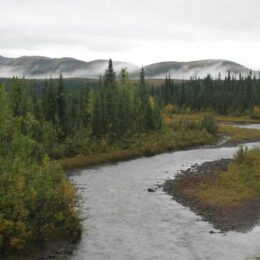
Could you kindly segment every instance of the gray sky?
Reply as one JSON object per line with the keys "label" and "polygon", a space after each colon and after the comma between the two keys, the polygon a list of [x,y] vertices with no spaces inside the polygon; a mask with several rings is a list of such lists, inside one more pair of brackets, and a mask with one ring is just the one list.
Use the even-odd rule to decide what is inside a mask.
{"label": "gray sky", "polygon": [[169,60],[184,61],[202,59],[229,59],[243,64],[253,69],[260,69],[260,0],[112,0],[0,0],[0,55],[15,57],[23,55],[40,55],[54,57],[68,56],[88,61],[93,59],[108,58],[132,62],[138,65],[144,65],[154,62]]}

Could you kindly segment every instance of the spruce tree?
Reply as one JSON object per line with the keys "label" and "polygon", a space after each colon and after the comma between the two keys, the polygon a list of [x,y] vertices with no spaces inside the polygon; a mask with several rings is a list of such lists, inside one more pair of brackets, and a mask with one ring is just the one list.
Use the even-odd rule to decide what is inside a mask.
{"label": "spruce tree", "polygon": [[113,67],[113,63],[111,59],[109,59],[108,66],[108,68],[105,72],[105,86],[108,87],[115,87],[115,83],[116,77]]}
{"label": "spruce tree", "polygon": [[62,73],[59,78],[58,86],[57,91],[57,101],[56,99],[57,105],[57,113],[59,121],[60,124],[62,129],[65,129],[65,104],[66,106],[65,100],[65,96],[64,85]]}
{"label": "spruce tree", "polygon": [[146,88],[145,73],[143,66],[141,69],[140,76],[139,85],[141,98],[143,103],[144,101],[145,103],[146,96],[145,98],[146,94]]}

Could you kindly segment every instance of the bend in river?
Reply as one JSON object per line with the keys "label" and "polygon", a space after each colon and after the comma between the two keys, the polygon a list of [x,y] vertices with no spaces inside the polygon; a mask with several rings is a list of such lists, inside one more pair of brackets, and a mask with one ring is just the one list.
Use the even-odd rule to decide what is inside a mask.
{"label": "bend in river", "polygon": [[[159,188],[155,193],[146,192],[148,188],[162,183],[168,178],[172,178],[180,171],[188,168],[195,164],[200,164],[207,161],[212,161],[224,158],[232,158],[237,147],[223,147],[221,148],[204,148],[163,154],[147,158],[142,158],[110,165],[106,165],[81,171],[74,174],[71,179],[79,189],[79,193],[81,197],[81,209],[84,229],[82,239],[73,253],[68,259],[73,260],[147,260],[157,259],[168,260],[176,259],[180,260],[199,259],[215,260],[236,259],[250,259],[260,255],[260,226],[256,226],[253,230],[247,233],[240,233],[232,232],[211,234],[210,231],[215,231],[211,224],[203,221],[188,208],[184,207],[176,202]],[[246,144],[250,147],[257,145],[257,143]]]}

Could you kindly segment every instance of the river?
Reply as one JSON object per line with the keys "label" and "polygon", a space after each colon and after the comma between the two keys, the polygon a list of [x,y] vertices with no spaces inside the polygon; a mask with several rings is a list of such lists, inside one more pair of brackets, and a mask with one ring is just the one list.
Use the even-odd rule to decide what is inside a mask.
{"label": "river", "polygon": [[[81,197],[80,205],[84,228],[81,240],[73,253],[68,259],[73,260],[172,260],[205,260],[226,260],[252,259],[260,255],[260,226],[256,226],[253,230],[247,233],[239,233],[233,232],[213,234],[209,231],[216,231],[210,223],[201,220],[200,216],[196,215],[188,208],[183,207],[160,189],[153,193],[146,192],[148,188],[162,183],[168,178],[172,178],[180,171],[188,168],[195,164],[200,164],[207,161],[212,161],[224,158],[231,158],[238,147],[202,148],[161,154],[153,157],[143,158],[93,168],[79,171],[72,175],[71,179],[78,189]],[[258,143],[250,143],[248,147],[255,147]]]}

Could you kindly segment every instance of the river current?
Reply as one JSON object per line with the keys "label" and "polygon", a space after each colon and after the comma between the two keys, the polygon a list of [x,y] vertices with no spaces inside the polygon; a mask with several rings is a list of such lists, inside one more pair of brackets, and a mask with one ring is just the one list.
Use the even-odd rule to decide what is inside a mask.
{"label": "river current", "polygon": [[[201,217],[192,212],[189,208],[184,207],[175,201],[160,188],[155,193],[148,193],[147,189],[163,182],[168,178],[173,178],[180,170],[184,170],[195,164],[226,158],[231,158],[238,147],[228,147],[208,148],[203,148],[161,154],[156,156],[105,165],[75,172],[70,178],[79,190],[81,217],[84,219],[82,223],[84,228],[82,238],[69,260],[182,260],[229,260],[252,259],[260,255],[260,226],[256,226],[252,231],[245,233],[228,232],[223,234],[214,229],[210,223],[201,220]],[[254,147],[260,143],[250,143],[247,147]],[[212,234],[211,230],[217,232]]]}

